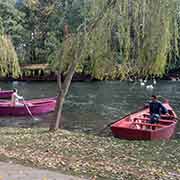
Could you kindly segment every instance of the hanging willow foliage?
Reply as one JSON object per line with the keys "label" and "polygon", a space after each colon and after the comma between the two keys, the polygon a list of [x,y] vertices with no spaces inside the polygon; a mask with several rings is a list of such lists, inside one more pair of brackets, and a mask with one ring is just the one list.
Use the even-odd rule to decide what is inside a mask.
{"label": "hanging willow foliage", "polygon": [[32,9],[36,8],[39,3],[39,0],[23,0],[23,3],[28,7]]}
{"label": "hanging willow foliage", "polygon": [[[77,38],[83,35],[81,32],[76,33],[76,39],[73,34],[72,38],[65,39],[63,46],[63,49],[59,55],[60,62],[64,64],[73,62],[74,56],[73,52],[78,51],[78,48],[83,49],[80,56],[82,61],[77,67],[77,69],[83,69],[84,60],[90,59],[90,73],[95,77],[99,79],[108,78],[116,78],[118,77],[122,79],[130,75],[143,76],[155,75],[160,77],[164,73],[168,63],[168,56],[172,50],[172,48],[177,48],[177,45],[178,31],[174,30],[177,28],[171,28],[177,26],[176,19],[176,9],[177,7],[176,0],[171,1],[167,0],[158,0],[154,1],[150,0],[116,0],[114,6],[109,7],[109,8],[96,26],[90,31],[84,27],[84,36],[85,44],[77,46],[77,44],[81,44],[82,38]],[[86,20],[89,21],[96,18],[96,17],[103,7],[107,4],[108,0],[91,0],[88,15]],[[172,41],[175,44],[172,46]]]}
{"label": "hanging willow foliage", "polygon": [[10,74],[14,77],[18,76],[20,73],[20,69],[16,52],[10,38],[8,36],[4,35],[0,35],[0,74],[1,76],[5,76]]}

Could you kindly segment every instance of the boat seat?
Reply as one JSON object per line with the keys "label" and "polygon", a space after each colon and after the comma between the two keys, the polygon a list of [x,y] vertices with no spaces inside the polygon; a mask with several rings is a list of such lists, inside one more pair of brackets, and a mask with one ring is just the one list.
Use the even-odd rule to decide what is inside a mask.
{"label": "boat seat", "polygon": [[[173,120],[174,118],[174,116],[168,115],[161,115],[161,119],[169,120]],[[143,114],[144,117],[149,117],[151,115],[149,114]]]}
{"label": "boat seat", "polygon": [[143,114],[144,117],[147,117],[148,116],[149,118],[150,114]]}
{"label": "boat seat", "polygon": [[[161,119],[159,120],[160,124],[162,122],[168,123],[172,123],[174,121],[172,120],[167,120]],[[146,122],[150,120],[147,118],[134,118],[134,120],[139,120],[146,121]],[[142,121],[142,123],[143,123],[143,122]]]}
{"label": "boat seat", "polygon": [[138,117],[140,118],[134,118],[134,122],[138,120],[145,121],[145,122],[150,120],[148,119],[150,118],[144,118]]}
{"label": "boat seat", "polygon": [[168,115],[161,115],[161,118],[166,120],[170,120],[174,119],[174,116]]}
{"label": "boat seat", "polygon": [[134,122],[133,124],[141,125],[152,126],[160,127],[164,127],[165,126],[160,124],[156,124],[144,123]]}
{"label": "boat seat", "polygon": [[159,128],[167,127],[167,126],[159,124],[155,124],[145,123],[141,123],[135,122],[131,124],[134,125],[139,125],[141,129],[142,127],[142,130],[144,126],[145,127],[149,129],[153,128],[152,129],[152,130],[156,130],[154,129]]}
{"label": "boat seat", "polygon": [[175,121],[172,120],[166,120],[162,119],[164,120],[160,119],[159,122],[171,123]]}

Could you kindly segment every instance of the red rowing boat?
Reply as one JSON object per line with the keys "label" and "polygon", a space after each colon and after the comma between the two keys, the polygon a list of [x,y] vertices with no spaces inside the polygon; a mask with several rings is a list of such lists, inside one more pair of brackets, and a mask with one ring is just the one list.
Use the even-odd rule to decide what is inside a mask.
{"label": "red rowing boat", "polygon": [[47,113],[54,111],[56,102],[55,98],[45,98],[47,99],[42,99],[28,100],[23,102],[22,101],[20,105],[16,106],[12,106],[10,101],[8,101],[0,102],[0,115],[3,116],[28,116],[29,114],[29,110],[33,115],[37,115]]}
{"label": "red rowing boat", "polygon": [[158,124],[150,124],[149,121],[149,108],[146,108],[138,112],[133,113],[117,121],[111,125],[111,129],[114,136],[114,137],[131,140],[159,140],[163,139],[167,140],[173,137],[173,136],[175,132],[177,122],[177,118],[176,114],[171,107],[168,102],[163,103],[163,104],[167,109],[171,111],[171,114],[163,115],[162,115]]}
{"label": "red rowing boat", "polygon": [[11,98],[11,96],[13,92],[12,90],[1,90],[0,93],[0,99],[5,99],[8,98],[6,99]]}

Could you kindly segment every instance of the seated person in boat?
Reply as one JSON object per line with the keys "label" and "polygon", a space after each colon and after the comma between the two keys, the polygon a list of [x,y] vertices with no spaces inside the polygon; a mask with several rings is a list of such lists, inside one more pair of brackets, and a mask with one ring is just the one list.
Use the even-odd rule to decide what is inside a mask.
{"label": "seated person in boat", "polygon": [[18,95],[17,90],[18,89],[13,89],[13,92],[11,96],[11,106],[24,106],[24,104],[19,102],[19,100],[23,100],[23,97]]}
{"label": "seated person in boat", "polygon": [[168,113],[168,111],[163,105],[159,100],[158,102],[157,96],[153,95],[152,94],[151,101],[149,104],[150,112],[150,119],[149,123],[153,124],[158,123],[160,118],[160,114],[164,114]]}

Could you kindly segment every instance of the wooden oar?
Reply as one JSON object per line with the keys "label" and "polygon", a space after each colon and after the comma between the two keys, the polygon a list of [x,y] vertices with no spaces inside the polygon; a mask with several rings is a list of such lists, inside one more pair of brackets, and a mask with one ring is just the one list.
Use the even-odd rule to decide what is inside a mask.
{"label": "wooden oar", "polygon": [[123,119],[133,114],[138,113],[138,112],[146,109],[148,107],[145,107],[141,108],[133,112],[132,112],[125,116],[115,121],[108,124],[102,129],[98,132],[100,133],[97,133],[98,135],[102,133],[104,130],[108,128],[113,124],[117,122],[121,119]]}
{"label": "wooden oar", "polygon": [[39,119],[34,117],[32,114],[32,113],[29,108],[26,104],[24,98],[22,99],[23,101],[23,103],[26,109],[31,117],[34,121],[38,121]]}

